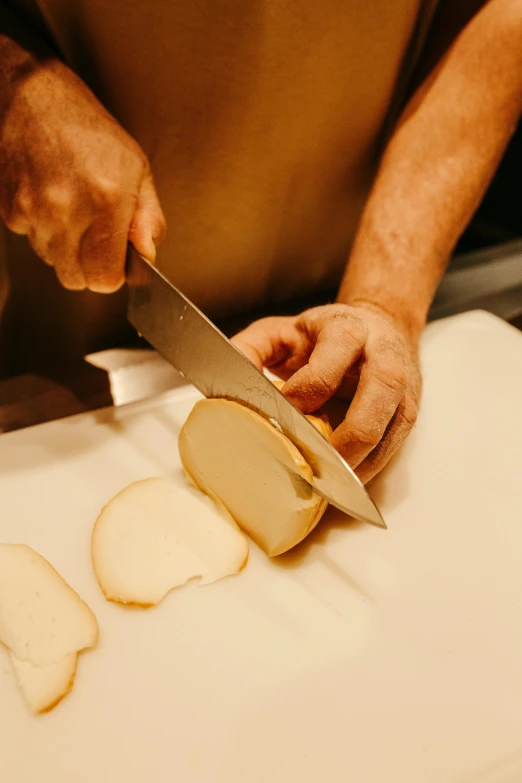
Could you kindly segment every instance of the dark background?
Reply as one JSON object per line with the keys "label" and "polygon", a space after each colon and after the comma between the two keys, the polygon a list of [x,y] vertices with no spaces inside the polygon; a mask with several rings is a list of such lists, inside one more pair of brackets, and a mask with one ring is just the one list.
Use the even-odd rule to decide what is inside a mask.
{"label": "dark background", "polygon": [[498,171],[476,215],[458,245],[457,252],[466,252],[522,238],[522,126],[519,126],[508,148]]}

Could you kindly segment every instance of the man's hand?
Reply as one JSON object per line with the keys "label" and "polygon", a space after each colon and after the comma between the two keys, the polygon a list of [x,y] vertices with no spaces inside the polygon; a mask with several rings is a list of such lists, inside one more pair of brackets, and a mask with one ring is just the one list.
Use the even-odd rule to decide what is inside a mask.
{"label": "man's hand", "polygon": [[416,420],[421,384],[416,338],[411,337],[398,321],[369,305],[350,306],[337,304],[313,308],[296,317],[275,317],[259,320],[237,335],[232,341],[261,369],[266,367],[286,381],[283,392],[303,413],[312,413],[335,394],[351,400],[345,419],[333,434],[332,442],[365,483],[381,470],[405,439]]}
{"label": "man's hand", "polygon": [[60,281],[67,289],[78,290],[86,288],[108,294],[124,283],[127,241],[132,242],[138,251],[151,260],[155,259],[155,247],[165,233],[165,221],[155,190],[149,164],[141,148],[108,113],[79,78],[60,62],[51,60],[22,75],[12,86],[11,94],[0,127],[0,214],[11,231],[27,236],[34,250],[48,264],[53,266]]}
{"label": "man's hand", "polygon": [[313,309],[295,318],[273,318],[259,321],[237,336],[235,342],[260,368],[263,364],[287,380],[283,392],[304,412],[312,411],[336,392],[343,394],[356,382],[356,390],[343,423],[335,432],[332,441],[365,482],[378,472],[402,443],[415,421],[421,383],[416,347],[435,292],[457,239],[475,211],[522,112],[522,25],[521,0],[488,0],[464,29],[408,104],[389,142],[361,220],[338,297],[341,304]]}

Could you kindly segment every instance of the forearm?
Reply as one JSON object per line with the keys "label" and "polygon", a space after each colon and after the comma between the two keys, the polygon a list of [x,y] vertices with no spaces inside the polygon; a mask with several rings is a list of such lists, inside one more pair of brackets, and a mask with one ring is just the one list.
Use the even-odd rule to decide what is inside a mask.
{"label": "forearm", "polygon": [[472,216],[499,162],[520,115],[522,107],[522,3],[518,0],[491,0],[468,25],[453,45],[434,76],[430,77],[410,102],[389,144],[363,217],[339,295],[339,301],[349,304],[366,302],[400,317],[411,332],[418,334],[424,325],[434,293],[456,242]]}

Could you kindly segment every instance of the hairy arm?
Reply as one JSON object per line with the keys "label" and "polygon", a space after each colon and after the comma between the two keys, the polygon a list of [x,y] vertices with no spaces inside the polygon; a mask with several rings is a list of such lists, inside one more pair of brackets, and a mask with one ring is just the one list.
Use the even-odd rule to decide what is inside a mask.
{"label": "hairy arm", "polygon": [[438,283],[456,242],[475,211],[497,167],[522,111],[522,2],[518,0],[490,0],[470,22],[410,101],[389,143],[364,214],[337,301],[348,304],[365,304],[379,308],[399,319],[416,335],[422,329]]}

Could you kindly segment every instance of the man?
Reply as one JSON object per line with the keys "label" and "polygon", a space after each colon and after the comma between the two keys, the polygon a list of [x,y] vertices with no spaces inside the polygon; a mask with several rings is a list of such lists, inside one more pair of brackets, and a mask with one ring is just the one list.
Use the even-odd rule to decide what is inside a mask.
{"label": "man", "polygon": [[[356,394],[332,441],[365,482],[377,473],[401,444],[415,421],[420,393],[418,342],[435,289],[456,241],[477,206],[519,118],[522,98],[522,0],[442,4],[439,29],[448,32],[446,53],[434,63],[390,135],[376,175],[382,135],[413,69],[436,3],[415,0],[156,0],[151,3],[96,0],[18,0],[2,11],[1,63],[0,212],[9,230],[25,237],[67,290],[109,293],[122,286],[127,241],[151,260],[170,226],[157,261],[167,275],[214,318],[305,295],[341,280],[337,303],[309,310],[298,316],[259,320],[234,339],[258,366],[266,365],[286,379],[285,394],[304,411],[312,411],[336,393]],[[57,321],[49,328],[49,310],[35,317],[31,309],[51,296],[71,336],[121,317],[120,300],[81,294],[57,294],[11,235],[6,237],[12,289],[22,303],[17,311],[52,343]],[[461,12],[461,33],[453,40],[443,18]],[[42,284],[30,283],[29,270]]]}

